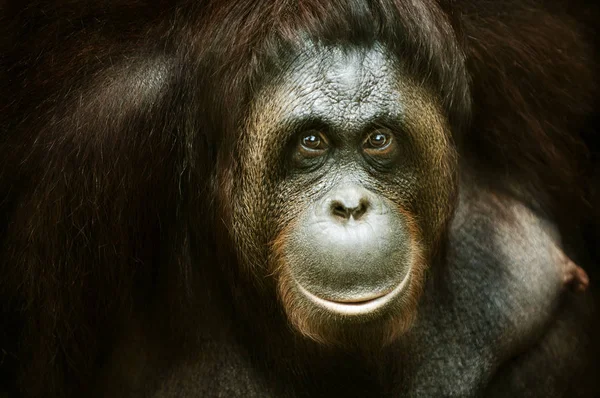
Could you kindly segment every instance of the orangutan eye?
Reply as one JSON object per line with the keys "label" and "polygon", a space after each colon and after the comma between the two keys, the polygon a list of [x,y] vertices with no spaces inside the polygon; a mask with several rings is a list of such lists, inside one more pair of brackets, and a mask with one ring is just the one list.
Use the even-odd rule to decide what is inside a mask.
{"label": "orangutan eye", "polygon": [[307,151],[312,153],[316,152],[320,153],[327,149],[327,142],[322,134],[316,131],[310,131],[303,134],[300,138],[300,149],[305,152]]}
{"label": "orangutan eye", "polygon": [[370,152],[379,151],[383,151],[387,149],[391,145],[393,140],[391,134],[383,131],[375,131],[370,134],[364,142],[363,146],[365,150]]}

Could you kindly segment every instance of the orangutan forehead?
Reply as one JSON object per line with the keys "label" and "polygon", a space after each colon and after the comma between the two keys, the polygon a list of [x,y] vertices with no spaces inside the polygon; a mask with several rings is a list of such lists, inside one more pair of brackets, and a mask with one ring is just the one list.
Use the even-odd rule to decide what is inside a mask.
{"label": "orangutan forehead", "polygon": [[[268,130],[277,130],[282,133],[327,125],[329,129],[350,133],[383,125],[402,130],[410,130],[416,134],[428,134],[446,127],[440,100],[427,89],[416,82],[414,77],[407,73],[400,62],[381,44],[376,43],[367,48],[354,47],[309,45],[283,67],[278,76],[258,93],[250,114],[248,129],[262,134]],[[270,134],[274,137],[280,134]]]}
{"label": "orangutan forehead", "polygon": [[400,117],[402,113],[402,103],[397,81],[393,72],[394,65],[381,46],[377,45],[367,49],[334,47],[310,46],[292,61],[288,69],[281,74],[278,87],[268,90],[274,93],[269,97],[272,101],[271,107],[283,122],[291,120],[295,122],[305,119],[316,119],[335,127],[344,128],[373,120],[379,117]]}

